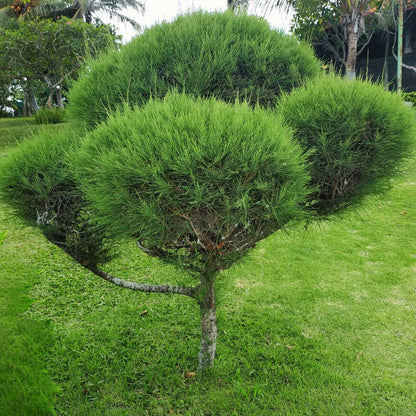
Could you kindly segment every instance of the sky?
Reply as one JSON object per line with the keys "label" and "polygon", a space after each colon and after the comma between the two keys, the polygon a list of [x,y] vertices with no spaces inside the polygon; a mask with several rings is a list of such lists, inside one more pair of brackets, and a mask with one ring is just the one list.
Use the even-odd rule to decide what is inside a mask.
{"label": "sky", "polygon": [[[226,11],[227,0],[145,0],[145,10],[144,14],[134,11],[122,12],[139,22],[142,27],[146,28],[163,21],[171,21],[180,14],[190,11],[200,10],[213,11]],[[291,15],[286,13],[281,10],[277,9],[267,12],[258,7],[249,6],[248,14],[256,14],[267,19],[273,28],[281,29],[288,33],[291,19]],[[123,43],[125,43],[138,34],[130,25],[121,23],[114,20],[110,20],[104,16],[100,16],[105,23],[110,23],[116,26],[118,33],[123,36]]]}

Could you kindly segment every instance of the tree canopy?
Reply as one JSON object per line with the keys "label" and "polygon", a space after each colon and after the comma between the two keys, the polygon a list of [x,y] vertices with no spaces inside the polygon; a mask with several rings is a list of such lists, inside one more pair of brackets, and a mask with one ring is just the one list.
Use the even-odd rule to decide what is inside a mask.
{"label": "tree canopy", "polygon": [[[78,72],[86,57],[93,57],[105,50],[115,45],[115,38],[108,26],[95,27],[78,20],[71,20],[64,18],[54,20],[48,19],[20,21],[15,29],[0,29],[0,55],[9,57],[2,76],[9,86],[17,80],[21,86],[31,86],[35,83],[39,83],[44,86],[43,90],[48,92],[48,102],[51,106],[55,95],[68,86],[69,80],[76,78]],[[62,100],[59,93],[56,105],[62,106]]]}

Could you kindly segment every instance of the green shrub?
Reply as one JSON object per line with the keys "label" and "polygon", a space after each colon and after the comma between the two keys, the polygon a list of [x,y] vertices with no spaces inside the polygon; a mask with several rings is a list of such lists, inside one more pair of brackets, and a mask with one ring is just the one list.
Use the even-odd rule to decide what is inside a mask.
{"label": "green shrub", "polygon": [[37,124],[56,124],[63,123],[65,120],[65,110],[62,108],[50,108],[44,107],[40,109],[39,109],[35,116],[35,120]]}
{"label": "green shrub", "polygon": [[283,33],[271,29],[266,21],[254,16],[238,15],[231,13],[198,13],[178,17],[173,23],[165,23],[152,27],[123,47],[120,52],[113,52],[88,65],[80,79],[73,86],[69,99],[69,119],[75,126],[93,128],[123,101],[141,105],[151,97],[163,97],[169,89],[174,88],[196,96],[207,97],[213,96],[232,103],[237,99],[247,100],[253,105],[257,103],[266,107],[275,106],[277,98],[280,94],[302,84],[305,79],[318,75],[320,66],[310,47]]}
{"label": "green shrub", "polygon": [[198,273],[205,268],[216,270],[220,267],[228,267],[235,258],[240,256],[258,241],[282,227],[300,213],[300,204],[308,193],[305,184],[309,181],[300,147],[293,142],[290,130],[282,126],[278,117],[273,113],[257,107],[253,110],[246,104],[231,105],[214,99],[195,99],[176,93],[167,95],[164,101],[150,100],[144,108],[127,109],[124,115],[110,116],[106,125],[102,125],[87,136],[83,145],[74,157],[75,172],[103,227],[108,228],[115,237],[135,237],[147,253],[181,264]]}
{"label": "green shrub", "polygon": [[402,96],[405,101],[411,102],[414,105],[416,105],[416,91],[411,91],[413,92],[404,92],[403,91]]}
{"label": "green shrub", "polygon": [[386,92],[383,86],[360,80],[350,82],[337,76],[329,75],[314,80],[282,99],[279,108],[290,127],[294,129],[295,136],[305,150],[311,152],[309,158],[312,185],[317,188],[310,201],[312,208],[321,213],[335,212],[349,205],[370,191],[375,192],[382,189],[394,173],[401,159],[408,156],[415,138],[415,122],[413,112],[404,106],[400,95]]}
{"label": "green shrub", "polygon": [[1,232],[0,233],[0,246],[2,245],[6,237],[7,233],[7,231],[3,231]]}
{"label": "green shrub", "polygon": [[77,141],[69,131],[63,130],[59,133],[48,130],[42,130],[37,137],[24,141],[2,161],[0,168],[2,174],[0,178],[0,197],[13,208],[16,214],[28,224],[40,226],[43,232],[48,239],[63,249],[80,262],[86,262],[95,263],[107,259],[108,254],[102,247],[103,236],[98,228],[93,227],[89,221],[89,216],[83,196],[76,185],[68,165],[66,157],[67,152],[77,147]]}

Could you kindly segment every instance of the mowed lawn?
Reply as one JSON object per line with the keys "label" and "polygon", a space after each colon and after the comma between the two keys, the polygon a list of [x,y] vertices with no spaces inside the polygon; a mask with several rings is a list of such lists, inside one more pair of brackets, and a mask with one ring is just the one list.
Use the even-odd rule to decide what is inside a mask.
{"label": "mowed lawn", "polygon": [[[293,224],[286,233],[278,232],[259,243],[244,259],[219,275],[217,282],[217,306],[219,333],[216,363],[211,371],[188,378],[186,373],[196,371],[200,336],[199,309],[195,301],[180,296],[138,293],[112,286],[84,270],[64,253],[44,239],[39,230],[22,225],[4,205],[0,205],[0,233],[8,231],[0,251],[0,415],[27,416],[58,414],[64,416],[213,415],[360,415],[416,416],[416,158],[408,159],[404,175],[392,182],[392,189],[385,195],[368,198],[362,206],[333,221],[309,225]],[[106,267],[112,274],[140,282],[192,284],[192,279],[179,270],[140,253],[133,242],[120,242],[122,255]],[[17,120],[0,121],[0,156],[6,157],[9,148],[31,129],[29,119],[22,127]]]}

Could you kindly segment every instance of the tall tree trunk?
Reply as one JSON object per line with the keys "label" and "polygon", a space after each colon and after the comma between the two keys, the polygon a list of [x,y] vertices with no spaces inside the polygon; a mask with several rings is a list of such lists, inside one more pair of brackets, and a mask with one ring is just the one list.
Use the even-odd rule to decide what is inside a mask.
{"label": "tall tree trunk", "polygon": [[389,65],[390,45],[390,33],[386,31],[386,39],[384,56],[383,71],[383,79],[384,85],[387,89],[388,88],[389,80]]}
{"label": "tall tree trunk", "polygon": [[56,95],[57,105],[59,108],[63,108],[64,107],[63,102],[62,96],[62,92],[60,87],[57,87],[56,90]]}
{"label": "tall tree trunk", "polygon": [[53,105],[53,96],[55,92],[55,90],[50,85],[49,89],[49,93],[47,103],[47,107],[50,109],[52,109]]}
{"label": "tall tree trunk", "polygon": [[357,48],[359,33],[360,16],[355,16],[354,12],[351,17],[350,16],[351,20],[348,25],[348,54],[346,66],[347,74],[348,79],[352,80],[356,78],[356,68]]}
{"label": "tall tree trunk", "polygon": [[24,91],[24,102],[23,115],[26,116],[31,116],[37,113],[39,107],[35,96],[33,90],[29,88],[25,88]]}
{"label": "tall tree trunk", "polygon": [[201,282],[203,286],[203,297],[199,304],[200,305],[201,321],[201,346],[199,354],[199,359],[198,368],[203,370],[212,366],[214,361],[215,356],[218,332],[217,331],[216,313],[215,304],[215,273],[206,273],[201,276]]}

